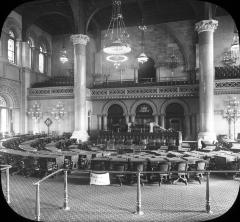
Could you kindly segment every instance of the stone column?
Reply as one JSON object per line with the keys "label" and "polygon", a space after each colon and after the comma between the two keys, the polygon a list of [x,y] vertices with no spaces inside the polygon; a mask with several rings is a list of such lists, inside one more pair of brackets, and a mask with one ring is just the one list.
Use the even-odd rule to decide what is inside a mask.
{"label": "stone column", "polygon": [[190,138],[190,115],[185,115],[185,116],[186,130],[185,128],[186,132],[185,130],[186,134],[184,139],[187,140],[191,139]]}
{"label": "stone column", "polygon": [[22,66],[22,43],[21,39],[17,39],[16,42],[16,58],[15,56],[16,60],[16,64],[20,66]]}
{"label": "stone column", "polygon": [[199,128],[198,140],[203,140],[211,143],[216,140],[216,135],[214,129],[214,56],[213,47],[214,49],[213,40],[213,34],[218,25],[218,21],[214,20],[203,20],[195,24],[195,28],[198,33],[199,41],[199,63],[200,67],[199,85],[200,119],[200,124]]}
{"label": "stone column", "polygon": [[100,115],[97,116],[98,120],[98,130],[100,131],[102,128],[102,116]]}
{"label": "stone column", "polygon": [[71,137],[72,138],[77,139],[77,141],[81,141],[83,142],[87,141],[89,136],[87,132],[87,126],[86,103],[86,45],[89,40],[89,36],[80,34],[76,34],[71,36],[72,42],[73,40],[74,50],[74,118],[75,116],[74,125],[74,131]]}
{"label": "stone column", "polygon": [[156,67],[156,82],[160,82],[160,66],[156,66],[155,69]]}
{"label": "stone column", "polygon": [[130,123],[129,122],[129,115],[125,115],[126,124]]}
{"label": "stone column", "polygon": [[103,129],[106,130],[107,130],[107,115],[104,115],[103,118]]}
{"label": "stone column", "polygon": [[161,127],[165,128],[165,114],[162,114],[161,117]]}
{"label": "stone column", "polygon": [[27,89],[30,88],[31,67],[30,66],[31,63],[30,53],[29,53],[31,49],[30,48],[27,42],[22,42],[22,60],[21,79],[21,101],[20,118],[21,122],[20,123],[20,132],[23,134],[28,132],[28,119],[26,114],[27,112],[28,105],[27,94],[28,94]]}
{"label": "stone column", "polygon": [[135,115],[131,115],[131,122],[134,123],[135,123]]}
{"label": "stone column", "polygon": [[32,51],[33,55],[31,56],[33,57],[32,60],[32,69],[37,72],[39,72],[39,66],[38,68],[39,60],[39,52],[38,48],[34,47],[33,46]]}
{"label": "stone column", "polygon": [[159,118],[157,114],[154,116],[154,120],[156,124],[158,124]]}

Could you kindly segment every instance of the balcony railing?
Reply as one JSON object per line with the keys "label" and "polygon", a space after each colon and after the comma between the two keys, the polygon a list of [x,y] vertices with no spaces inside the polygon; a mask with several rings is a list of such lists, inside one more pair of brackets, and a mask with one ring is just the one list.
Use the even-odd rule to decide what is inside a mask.
{"label": "balcony railing", "polygon": [[[159,82],[154,85],[153,84],[149,85],[146,83],[135,83],[128,81],[123,82],[119,84],[124,84],[124,86],[122,85],[114,87],[113,82],[110,88],[108,85],[87,89],[87,99],[91,100],[106,99],[118,99],[145,98],[158,98],[181,97],[197,97],[199,90],[199,84],[174,84],[168,86],[169,82]],[[59,98],[74,98],[74,90],[73,86],[62,86],[60,87],[31,88],[28,89],[28,99],[36,99]],[[215,94],[233,94],[240,93],[240,78],[238,79],[227,79],[215,80]]]}

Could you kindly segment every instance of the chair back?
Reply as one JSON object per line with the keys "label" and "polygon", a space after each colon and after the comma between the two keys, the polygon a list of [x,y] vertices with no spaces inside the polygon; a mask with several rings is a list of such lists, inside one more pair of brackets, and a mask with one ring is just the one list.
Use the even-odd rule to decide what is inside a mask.
{"label": "chair back", "polygon": [[180,171],[185,171],[187,167],[187,163],[185,162],[179,162],[177,166],[177,170]]}
{"label": "chair back", "polygon": [[143,163],[135,163],[133,169],[135,171],[143,171],[144,167]]}
{"label": "chair back", "polygon": [[206,164],[204,161],[199,161],[195,164],[197,164],[196,170],[205,170]]}
{"label": "chair back", "polygon": [[114,170],[117,171],[124,171],[125,170],[125,166],[122,164],[117,164],[114,166]]}
{"label": "chair back", "polygon": [[158,171],[167,171],[165,172],[169,171],[169,164],[166,162],[162,162],[164,163],[159,163],[158,166]]}

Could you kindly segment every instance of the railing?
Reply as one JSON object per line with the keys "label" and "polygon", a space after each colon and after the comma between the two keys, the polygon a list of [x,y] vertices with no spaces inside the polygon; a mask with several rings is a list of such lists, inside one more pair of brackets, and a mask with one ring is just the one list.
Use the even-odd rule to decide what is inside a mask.
{"label": "railing", "polygon": [[63,171],[64,171],[64,197],[63,210],[68,210],[70,209],[68,205],[68,196],[67,179],[67,169],[60,169],[48,175],[32,185],[36,186],[36,199],[35,208],[35,212],[36,218],[35,216],[36,221],[40,221],[40,183],[53,176]]}
{"label": "railing", "polygon": [[[141,174],[156,174],[183,173],[187,174],[192,173],[201,173],[206,174],[206,184],[205,207],[206,213],[210,214],[214,213],[211,211],[210,194],[210,174],[213,173],[231,173],[240,174],[240,170],[226,170],[222,171],[212,170],[201,170],[195,171],[197,170],[177,171],[104,171],[88,170],[84,170],[80,172],[83,173],[102,173],[123,174],[137,174],[137,195],[136,206],[136,210],[133,214],[139,215],[143,215],[142,207],[141,190]],[[63,209],[65,210],[69,210],[68,203],[67,179],[67,170],[65,169],[61,169],[47,176],[35,183],[36,187],[36,209],[35,207],[36,219],[38,221],[40,221],[40,192],[39,194],[40,187],[40,183],[47,179],[48,178],[60,172],[64,171],[65,175],[64,176],[64,204]]]}
{"label": "railing", "polygon": [[4,171],[5,169],[6,173],[6,189],[7,203],[9,204],[11,202],[10,199],[10,193],[9,178],[9,169],[13,166],[9,165],[0,165],[1,169],[1,171]]}

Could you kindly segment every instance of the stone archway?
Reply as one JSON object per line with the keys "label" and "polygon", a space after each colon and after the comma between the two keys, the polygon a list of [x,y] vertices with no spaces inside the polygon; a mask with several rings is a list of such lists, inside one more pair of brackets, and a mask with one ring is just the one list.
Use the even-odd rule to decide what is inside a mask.
{"label": "stone archway", "polygon": [[[6,106],[1,108],[0,109],[0,116],[1,114],[0,121],[1,129],[2,133],[10,133],[14,131],[16,133],[20,132],[19,131],[20,123],[20,100],[19,96],[16,91],[9,86],[2,84],[0,84],[0,97],[2,97],[6,102]],[[4,120],[2,119],[3,117],[4,119]],[[3,126],[4,124],[4,128]]]}
{"label": "stone archway", "polygon": [[145,103],[151,106],[153,112],[152,115],[157,115],[157,107],[155,103],[154,103],[150,100],[140,100],[136,102],[131,106],[130,111],[130,115],[134,115],[136,114],[136,110],[139,105]]}
{"label": "stone archway", "polygon": [[110,107],[111,106],[115,104],[119,105],[121,106],[123,110],[123,115],[125,115],[123,116],[128,115],[128,111],[127,107],[125,103],[121,101],[117,101],[113,100],[115,101],[110,101],[106,103],[105,104],[102,109],[102,110],[101,114],[103,115],[107,115],[108,111]]}
{"label": "stone archway", "polygon": [[161,119],[161,125],[165,128],[173,128],[178,131],[182,131],[184,140],[189,139],[190,139],[190,114],[190,109],[187,103],[186,104],[183,100],[177,99],[172,99],[165,101],[162,105],[160,109]]}

